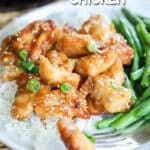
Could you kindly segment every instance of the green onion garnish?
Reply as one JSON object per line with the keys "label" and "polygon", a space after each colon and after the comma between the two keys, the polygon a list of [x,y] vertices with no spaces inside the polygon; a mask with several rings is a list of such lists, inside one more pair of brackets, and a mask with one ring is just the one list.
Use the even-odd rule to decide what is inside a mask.
{"label": "green onion garnish", "polygon": [[30,79],[27,84],[26,87],[30,92],[35,93],[39,91],[40,87],[40,82],[38,80],[34,79]]}
{"label": "green onion garnish", "polygon": [[35,66],[36,65],[32,62],[21,62],[20,65],[23,69],[29,72],[31,72]]}
{"label": "green onion garnish", "polygon": [[94,136],[89,134],[85,132],[83,132],[86,137],[93,143],[95,143],[96,139]]}
{"label": "green onion garnish", "polygon": [[87,44],[87,48],[89,52],[94,53],[98,52],[99,51],[97,43],[93,40],[90,40]]}
{"label": "green onion garnish", "polygon": [[18,53],[18,55],[22,61],[26,61],[27,60],[27,56],[28,54],[26,50],[20,50]]}
{"label": "green onion garnish", "polygon": [[111,81],[111,87],[114,89],[118,90],[122,88],[122,87],[118,85],[113,81]]}
{"label": "green onion garnish", "polygon": [[37,65],[35,65],[33,69],[32,68],[31,73],[35,74],[39,74],[39,66]]}
{"label": "green onion garnish", "polygon": [[72,88],[72,85],[68,83],[63,83],[60,87],[61,91],[65,93],[69,92]]}

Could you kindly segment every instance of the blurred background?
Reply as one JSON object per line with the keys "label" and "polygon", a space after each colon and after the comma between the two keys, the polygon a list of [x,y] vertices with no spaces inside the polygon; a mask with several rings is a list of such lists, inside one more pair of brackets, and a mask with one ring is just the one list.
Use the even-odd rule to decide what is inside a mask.
{"label": "blurred background", "polygon": [[0,0],[0,28],[1,28],[6,24],[12,20],[13,18],[18,16],[31,10],[47,4],[57,1],[63,1],[61,0]]}

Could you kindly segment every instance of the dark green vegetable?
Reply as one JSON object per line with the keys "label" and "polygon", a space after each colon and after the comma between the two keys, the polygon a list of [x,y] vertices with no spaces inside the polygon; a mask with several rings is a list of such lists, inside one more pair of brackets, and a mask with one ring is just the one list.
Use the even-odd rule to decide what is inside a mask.
{"label": "dark green vegetable", "polygon": [[143,75],[144,71],[145,68],[143,67],[139,69],[134,72],[131,73],[131,79],[135,81],[141,79],[142,75]]}
{"label": "dark green vegetable", "polygon": [[127,24],[126,23],[125,18],[121,18],[120,21],[120,25],[122,29],[123,33],[123,34],[132,48],[133,48],[134,52],[134,57],[132,65],[132,70],[131,68],[132,72],[135,72],[139,67],[139,63],[140,59],[138,53],[137,47],[132,35],[130,30]]}
{"label": "dark green vegetable", "polygon": [[135,29],[130,23],[127,19],[123,19],[124,23],[125,24],[126,24],[129,29],[130,32],[134,41],[134,42],[136,49],[137,50],[139,55],[142,56],[143,56],[142,46],[137,34]]}
{"label": "dark green vegetable", "polygon": [[135,25],[137,25],[140,21],[141,23],[141,20],[138,16],[131,12],[126,8],[122,8],[122,13],[127,17],[129,21]]}
{"label": "dark green vegetable", "polygon": [[35,65],[31,71],[31,73],[35,74],[39,74],[39,66],[37,65]]}
{"label": "dark green vegetable", "polygon": [[23,62],[25,62],[27,59],[28,54],[26,50],[20,50],[18,53],[18,55]]}
{"label": "dark green vegetable", "polygon": [[114,25],[116,30],[120,33],[122,32],[120,26],[119,20],[115,19],[113,19],[112,22]]}
{"label": "dark green vegetable", "polygon": [[145,120],[150,120],[150,113],[145,116],[144,117]]}
{"label": "dark green vegetable", "polygon": [[21,62],[20,65],[22,68],[28,72],[31,72],[35,66],[36,65],[32,62]]}
{"label": "dark green vegetable", "polygon": [[143,118],[134,123],[130,125],[124,129],[122,130],[120,130],[118,131],[124,134],[132,133],[136,131],[144,124],[145,120]]}
{"label": "dark green vegetable", "polygon": [[96,139],[93,135],[89,134],[90,133],[83,132],[86,137],[93,143],[95,143]]}
{"label": "dark green vegetable", "polygon": [[19,65],[26,71],[33,74],[39,74],[39,66],[35,64],[32,62],[27,61],[25,62],[20,62]]}
{"label": "dark green vegetable", "polygon": [[69,83],[63,83],[60,87],[61,91],[65,93],[69,92],[72,88],[72,85]]}
{"label": "dark green vegetable", "polygon": [[130,111],[126,113],[121,117],[112,123],[111,125],[114,129],[119,130],[123,129],[129,125],[135,122],[147,114],[150,113],[150,99],[147,100],[140,104],[136,107]]}
{"label": "dark green vegetable", "polygon": [[145,67],[142,79],[141,84],[143,87],[147,87],[150,86],[150,46],[146,45],[144,45],[145,53],[146,53],[145,60]]}
{"label": "dark green vegetable", "polygon": [[150,18],[144,17],[140,17],[146,26],[149,32],[150,32]]}
{"label": "dark green vegetable", "polygon": [[35,93],[39,91],[40,87],[40,82],[38,80],[34,79],[30,79],[27,84],[26,87],[30,92]]}
{"label": "dark green vegetable", "polygon": [[113,117],[106,118],[102,120],[97,122],[96,125],[97,130],[98,129],[102,129],[110,127],[111,123],[113,122],[122,116],[123,116],[123,113],[119,113],[112,116]]}
{"label": "dark green vegetable", "polygon": [[142,102],[145,102],[143,101],[150,97],[150,87],[149,87],[147,88],[146,88],[140,98],[138,98],[138,99],[134,105],[133,108],[135,107]]}
{"label": "dark green vegetable", "polygon": [[142,41],[147,44],[150,45],[150,33],[147,31],[146,26],[143,22],[140,22],[137,26],[136,28],[139,35]]}
{"label": "dark green vegetable", "polygon": [[134,100],[134,102],[137,98],[137,97],[132,84],[130,80],[126,74],[126,81],[125,79],[124,87],[125,87],[131,90],[132,94],[132,100]]}

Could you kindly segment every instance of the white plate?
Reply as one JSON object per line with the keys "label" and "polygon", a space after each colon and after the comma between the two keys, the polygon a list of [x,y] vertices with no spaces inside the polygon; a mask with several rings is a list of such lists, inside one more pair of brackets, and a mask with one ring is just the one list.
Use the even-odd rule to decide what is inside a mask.
{"label": "white plate", "polygon": [[[10,118],[10,107],[12,102],[9,102],[12,96],[14,96],[15,92],[9,93],[8,94],[4,84],[0,84],[0,89],[6,93],[5,95],[0,94],[0,141],[6,144],[13,149],[18,150],[61,150],[65,149],[64,145],[60,141],[59,137],[53,135],[53,128],[45,129],[40,122],[38,118],[33,116],[28,120],[24,123],[25,122],[19,122]],[[107,17],[112,17],[116,16],[121,17],[120,12],[120,6],[74,6],[70,4],[72,3],[66,2],[57,2],[59,3],[50,4],[46,6],[42,7],[15,19],[1,30],[0,31],[0,42],[8,35],[12,34],[21,29],[29,23],[35,20],[44,19],[51,19],[55,21],[59,25],[63,26],[67,22],[72,23],[75,27],[79,27],[90,15],[95,14],[103,14],[109,16]],[[150,17],[150,0],[127,0],[126,6],[137,13],[145,16]],[[91,130],[92,125],[87,122],[82,121],[84,124],[79,123],[80,128],[83,129],[86,127],[86,130]],[[3,113],[2,107],[8,107],[5,109],[8,109],[7,113]],[[7,117],[9,121],[7,123],[4,118]],[[40,126],[37,126],[37,122],[39,122]],[[132,149],[127,147],[123,149]],[[16,89],[16,87],[12,87],[12,89]],[[4,99],[8,100],[5,103]],[[136,142],[135,145],[139,145]],[[24,128],[24,124],[26,124],[25,126]],[[93,130],[92,128],[92,132],[94,132]],[[14,85],[14,83],[11,84]],[[95,118],[98,119],[100,118]]]}

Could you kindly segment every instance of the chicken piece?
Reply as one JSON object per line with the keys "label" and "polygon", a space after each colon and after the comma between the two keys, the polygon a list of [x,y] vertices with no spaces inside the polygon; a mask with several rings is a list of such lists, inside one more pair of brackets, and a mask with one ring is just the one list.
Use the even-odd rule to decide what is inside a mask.
{"label": "chicken piece", "polygon": [[102,103],[97,103],[99,104],[95,103],[94,99],[92,99],[89,95],[87,98],[88,108],[88,112],[92,115],[98,115],[103,113],[106,112],[106,111]]}
{"label": "chicken piece", "polygon": [[123,36],[117,33],[114,33],[110,40],[110,45],[112,49],[116,50],[117,54],[118,52],[118,57],[119,57],[123,65],[130,65],[132,61],[134,55],[133,53],[133,49],[128,45],[126,41],[123,37]]}
{"label": "chicken piece", "polygon": [[39,70],[41,79],[47,83],[52,85],[55,86],[56,86],[65,82],[67,82],[71,84],[75,87],[78,87],[78,85],[80,81],[80,76],[78,74],[74,73],[72,73],[63,69],[58,67],[59,66],[53,66],[47,58],[41,55],[40,57],[39,68],[40,68]]}
{"label": "chicken piece", "polygon": [[71,34],[67,33],[69,34],[64,33],[61,40],[59,41],[58,41],[57,45],[57,49],[67,55],[68,57],[73,58],[74,58],[87,55],[88,53],[89,55],[89,51],[87,49],[87,43],[92,39],[90,35],[86,34],[82,34],[70,33]]}
{"label": "chicken piece", "polygon": [[93,79],[94,83],[94,87],[92,92],[91,94],[91,98],[95,100],[95,102],[94,100],[95,105],[101,106],[101,104],[102,104],[107,112],[111,113],[124,112],[128,110],[133,103],[131,99],[132,95],[131,91],[128,89],[124,88],[124,87],[119,85],[113,80],[108,76],[103,74],[98,76]]}
{"label": "chicken piece", "polygon": [[125,81],[125,75],[122,63],[120,59],[117,59],[115,63],[111,66],[112,67],[108,69],[105,73],[107,75],[115,81],[118,85],[122,85]]}
{"label": "chicken piece", "polygon": [[80,58],[76,63],[76,67],[75,68],[76,72],[77,72],[82,75],[85,76],[89,76],[93,77],[99,74],[104,72],[108,69],[113,65],[117,58],[117,54],[116,54],[115,50],[112,49],[108,49],[107,51],[102,54],[94,54]]}
{"label": "chicken piece", "polygon": [[23,71],[23,70],[14,65],[8,65],[4,67],[4,70],[2,74],[2,78],[1,76],[3,82],[11,81],[16,79],[20,76]]}
{"label": "chicken piece", "polygon": [[89,115],[87,111],[87,107],[86,100],[79,97],[77,91],[74,89],[73,89],[67,93],[64,93],[59,90],[50,90],[49,87],[45,86],[37,93],[36,98],[34,104],[34,109],[36,114],[40,117],[44,119],[46,119],[52,116],[63,116],[71,118],[75,117],[84,118],[84,119],[89,118]]}
{"label": "chicken piece", "polygon": [[69,24],[68,23],[64,25],[63,30],[64,33],[77,33],[78,32],[76,28],[75,28]]}
{"label": "chicken piece", "polygon": [[114,28],[107,19],[99,15],[97,15],[90,17],[82,26],[81,31],[80,29],[80,33],[85,34],[90,34],[92,37],[93,38],[98,41],[102,43],[102,44],[106,44],[108,43],[112,33],[116,31],[115,30]]}
{"label": "chicken piece", "polygon": [[0,54],[0,65],[7,65],[14,64],[16,61],[16,56],[10,51],[1,51]]}
{"label": "chicken piece", "polygon": [[48,52],[46,56],[49,60],[52,65],[56,67],[58,67],[67,71],[73,72],[72,71],[74,70],[75,66],[75,64],[76,60],[74,59],[68,59],[68,57],[64,54],[60,52],[58,52],[54,50],[53,50],[49,52]]}
{"label": "chicken piece", "polygon": [[16,119],[20,121],[22,121],[26,119],[32,114],[33,110],[33,103],[35,94],[32,93],[25,90],[21,91],[18,93],[12,106],[11,114],[12,118]]}
{"label": "chicken piece", "polygon": [[96,149],[93,143],[81,132],[77,126],[70,121],[63,119],[59,119],[61,120],[58,120],[57,124],[61,138],[66,146],[68,150],[94,150]]}
{"label": "chicken piece", "polygon": [[79,88],[79,93],[81,96],[82,97],[86,98],[87,100],[88,108],[88,112],[91,114],[96,115],[101,113],[106,111],[105,110],[102,104],[100,105],[95,105],[94,101],[89,95],[92,93],[94,86],[93,78],[92,77],[88,77],[84,83],[82,84],[80,90]]}
{"label": "chicken piece", "polygon": [[[38,60],[40,55],[43,54],[43,55],[47,53],[46,52],[52,48],[52,47],[56,42],[56,41],[60,39],[61,35],[61,30],[50,20],[46,21],[37,21],[33,22],[27,26],[22,30],[16,34],[16,35],[11,38],[11,42],[9,42],[11,49],[16,53],[20,50],[25,49],[23,50],[27,50],[32,61],[34,61]],[[5,46],[7,44],[3,44],[5,48]],[[7,42],[8,44],[8,41]]]}

